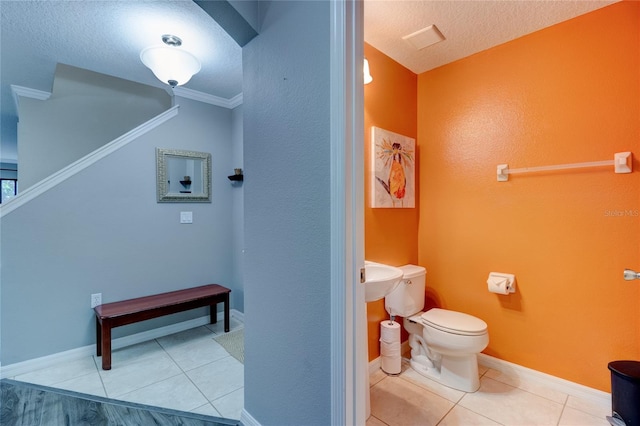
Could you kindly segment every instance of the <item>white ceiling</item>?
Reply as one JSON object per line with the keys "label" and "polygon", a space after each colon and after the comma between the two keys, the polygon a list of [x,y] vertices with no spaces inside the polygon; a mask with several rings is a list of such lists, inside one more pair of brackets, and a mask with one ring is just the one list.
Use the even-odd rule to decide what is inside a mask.
{"label": "white ceiling", "polygon": [[[415,73],[421,73],[558,23],[618,1],[596,0],[433,0],[365,0],[364,16],[365,26],[365,41]],[[420,50],[414,48],[402,38],[434,23],[444,36],[446,40]]]}
{"label": "white ceiling", "polygon": [[[242,92],[242,48],[202,9],[191,0],[162,0],[158,1],[120,0],[77,1],[61,0],[37,1],[14,1],[0,0],[0,53],[0,105],[2,116],[2,140],[13,138],[8,125],[15,124],[16,111],[9,86],[14,85],[51,92],[56,63],[62,63],[158,87],[165,87],[139,59],[140,51],[149,46],[162,44],[161,35],[168,33],[182,37],[182,47],[197,56],[202,64],[202,70],[183,87],[228,99]],[[6,146],[3,141],[3,158],[11,157]]]}
{"label": "white ceiling", "polygon": [[[139,54],[143,48],[161,43],[161,34],[171,33],[183,38],[183,48],[195,54],[202,61],[202,69],[184,87],[230,100],[242,92],[242,49],[208,14],[190,0],[167,0],[149,1],[133,0],[81,1],[58,0],[38,1],[16,1],[0,0],[1,19],[0,24],[0,107],[2,115],[2,140],[8,140],[6,125],[15,123],[15,109],[11,95],[10,84],[50,92],[52,88],[54,69],[58,62],[158,87],[164,87],[140,61]],[[470,1],[454,0],[365,0],[365,41],[417,74],[556,23],[607,5],[614,1],[566,0],[474,0]],[[401,37],[435,23],[445,37],[445,41],[418,51],[410,47]]]}

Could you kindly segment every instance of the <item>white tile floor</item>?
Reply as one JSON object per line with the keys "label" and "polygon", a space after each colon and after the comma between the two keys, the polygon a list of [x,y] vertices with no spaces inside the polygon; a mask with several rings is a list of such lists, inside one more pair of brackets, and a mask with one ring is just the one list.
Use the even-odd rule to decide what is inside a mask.
{"label": "white tile floor", "polygon": [[367,422],[367,426],[437,425],[442,426],[462,425],[549,426],[609,426],[606,416],[611,414],[611,404],[589,401],[529,382],[507,376],[497,371],[480,366],[481,386],[477,392],[467,393],[449,388],[420,375],[409,367],[408,363],[404,359],[401,374],[397,376],[387,376],[381,369],[370,375],[371,393],[371,416]]}
{"label": "white tile floor", "polygon": [[[101,369],[101,358],[93,356],[61,364],[41,370],[12,377],[16,380],[59,388],[126,401],[232,419],[239,419],[244,403],[244,366],[215,341],[213,337],[224,332],[222,321],[215,324],[200,327],[112,351],[112,369],[107,371]],[[244,327],[232,317],[230,326],[232,331]]]}
{"label": "white tile floor", "polygon": [[[112,358],[112,370],[105,371],[100,368],[101,358],[90,357],[14,377],[13,379],[127,401],[239,420],[244,401],[244,366],[228,354],[212,337],[222,332],[222,323],[193,329],[113,351]],[[371,416],[367,421],[367,426],[437,425],[442,426],[494,425],[515,426],[543,425],[548,426],[608,426],[605,416],[610,414],[611,406],[582,399],[509,376],[494,370],[480,367],[481,387],[476,393],[466,393],[449,388],[423,377],[409,367],[405,359],[400,376],[388,376],[380,369],[371,375]],[[231,330],[242,328],[243,324],[232,319]]]}

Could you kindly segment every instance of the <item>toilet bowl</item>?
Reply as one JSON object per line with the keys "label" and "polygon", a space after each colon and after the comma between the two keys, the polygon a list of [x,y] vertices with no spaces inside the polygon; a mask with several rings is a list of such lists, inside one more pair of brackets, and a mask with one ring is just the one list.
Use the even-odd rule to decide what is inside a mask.
{"label": "toilet bowl", "polygon": [[426,269],[413,265],[406,265],[400,268],[404,271],[403,279],[396,289],[385,298],[385,307],[391,316],[404,316],[403,325],[409,334],[409,342],[411,349],[410,365],[418,373],[447,386],[467,392],[475,392],[480,387],[477,360],[477,354],[486,348],[489,341],[487,324],[480,319],[464,313],[437,308],[423,312],[424,304]]}

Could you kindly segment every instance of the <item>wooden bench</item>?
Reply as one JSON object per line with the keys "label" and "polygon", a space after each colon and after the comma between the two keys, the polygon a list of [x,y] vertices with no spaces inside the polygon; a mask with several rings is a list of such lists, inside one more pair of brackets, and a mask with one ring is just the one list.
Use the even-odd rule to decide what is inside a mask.
{"label": "wooden bench", "polygon": [[96,318],[96,336],[97,356],[102,356],[102,370],[111,370],[111,328],[121,326],[175,313],[206,306],[210,306],[210,322],[213,324],[217,322],[217,303],[224,302],[224,331],[229,332],[229,289],[217,284],[211,284],[202,286],[105,304],[94,307]]}

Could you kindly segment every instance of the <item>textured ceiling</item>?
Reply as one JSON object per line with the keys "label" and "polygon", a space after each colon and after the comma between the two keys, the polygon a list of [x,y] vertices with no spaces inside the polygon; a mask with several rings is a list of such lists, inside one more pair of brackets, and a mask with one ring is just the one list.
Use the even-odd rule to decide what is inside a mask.
{"label": "textured ceiling", "polygon": [[241,48],[211,17],[192,1],[4,1],[0,3],[2,35],[2,80],[8,74],[14,84],[42,90],[50,90],[55,63],[59,62],[139,82],[155,85],[162,85],[142,63],[139,58],[140,51],[149,46],[161,44],[161,36],[168,33],[182,37],[183,43],[182,48],[191,52],[202,61],[202,69],[188,84],[189,88],[202,91],[226,98],[231,98],[241,92]]}
{"label": "textured ceiling", "polygon": [[[11,158],[18,155],[6,146],[16,138],[16,113],[11,94],[10,84],[49,92],[52,88],[55,67],[58,62],[158,87],[164,87],[140,61],[139,54],[143,48],[160,43],[161,34],[170,33],[183,38],[183,47],[197,56],[202,62],[202,70],[183,87],[223,98],[230,99],[242,92],[242,49],[213,19],[191,0],[107,0],[78,1],[62,0],[34,1],[0,0],[0,94],[2,158]],[[404,0],[365,0],[365,41],[416,73],[420,73],[614,2],[612,1],[570,0],[475,0],[471,1],[453,0],[408,1]],[[405,42],[402,37],[435,23],[447,40],[418,51]]]}
{"label": "textured ceiling", "polygon": [[[549,1],[537,0],[459,0],[450,1],[438,0],[365,0],[364,14],[365,26],[365,41],[415,73],[421,73],[544,28],[618,1],[562,0]],[[418,51],[402,38],[434,23],[445,37],[445,40]]]}
{"label": "textured ceiling", "polygon": [[[2,116],[2,140],[15,138],[15,129],[7,129],[11,124],[15,127],[15,110],[9,85],[14,85],[51,92],[56,63],[62,63],[158,87],[165,87],[139,59],[140,51],[149,46],[161,44],[161,35],[168,33],[177,35],[183,39],[183,48],[198,56],[203,68],[183,87],[229,99],[242,92],[242,63],[241,48],[210,16],[191,0],[157,1],[114,0],[104,1],[14,1],[0,0],[0,53],[0,105]],[[3,141],[3,158],[11,157]]]}

